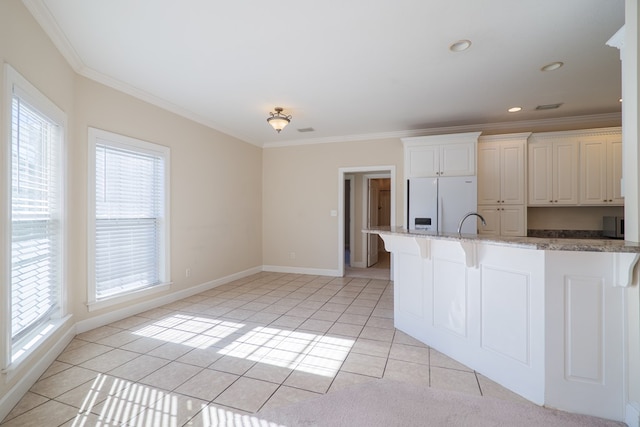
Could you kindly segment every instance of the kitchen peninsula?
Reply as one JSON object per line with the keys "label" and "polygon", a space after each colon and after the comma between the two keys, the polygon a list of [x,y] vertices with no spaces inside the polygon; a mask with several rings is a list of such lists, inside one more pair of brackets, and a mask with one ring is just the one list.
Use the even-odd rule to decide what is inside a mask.
{"label": "kitchen peninsula", "polygon": [[455,359],[537,404],[617,420],[624,419],[625,309],[626,288],[638,285],[633,272],[640,255],[640,244],[616,240],[555,239],[474,235],[442,234],[396,227],[372,227],[364,232],[380,235],[393,257],[395,327]]}

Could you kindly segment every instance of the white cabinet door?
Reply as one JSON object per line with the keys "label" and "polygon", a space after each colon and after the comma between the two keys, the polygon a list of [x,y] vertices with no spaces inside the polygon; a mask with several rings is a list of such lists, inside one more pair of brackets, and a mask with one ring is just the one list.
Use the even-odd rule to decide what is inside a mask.
{"label": "white cabinet door", "polygon": [[610,204],[617,205],[624,205],[624,198],[622,194],[621,182],[622,176],[622,141],[621,136],[619,136],[610,140],[607,149],[607,167],[608,195],[610,200]]}
{"label": "white cabinet door", "polygon": [[478,204],[525,204],[525,139],[518,141],[511,141],[481,142],[478,147]]}
{"label": "white cabinet door", "polygon": [[583,140],[580,145],[580,204],[597,205],[603,205],[607,204],[607,143],[603,140]]}
{"label": "white cabinet door", "polygon": [[525,207],[522,205],[505,205],[500,207],[500,234],[504,236],[527,236],[525,213]]}
{"label": "white cabinet door", "polygon": [[579,144],[573,139],[564,138],[566,140],[554,141],[540,141],[529,144],[528,154],[529,174],[529,205],[538,206],[578,205],[578,186]]}
{"label": "white cabinet door", "polygon": [[472,143],[452,143],[440,145],[440,176],[470,176],[475,175],[475,152],[476,144]]}
{"label": "white cabinet door", "polygon": [[542,205],[549,205],[553,204],[552,186],[553,174],[553,148],[552,143],[531,143],[528,147],[528,165],[529,181],[528,179],[529,188],[528,195],[529,205],[537,206]]}
{"label": "white cabinet door", "polygon": [[598,137],[581,141],[580,148],[580,193],[579,204],[584,205],[605,205],[609,206],[624,205],[621,189],[622,165],[622,138],[618,136]]}
{"label": "white cabinet door", "polygon": [[578,201],[578,183],[579,145],[571,141],[554,141],[553,146],[553,203],[556,205],[577,205]]}
{"label": "white cabinet door", "polygon": [[476,159],[477,133],[472,134],[464,134],[454,139],[455,135],[420,137],[403,139],[405,146],[405,178],[464,176],[476,176]]}
{"label": "white cabinet door", "polygon": [[493,143],[483,143],[478,145],[478,205],[484,205],[488,204],[492,205],[498,203],[501,198],[501,164],[500,145]]}
{"label": "white cabinet door", "polygon": [[478,228],[479,234],[486,235],[523,236],[527,236],[526,223],[526,209],[524,205],[496,205],[494,206],[478,206],[478,212],[485,218],[486,226],[482,226],[479,221]]}
{"label": "white cabinet door", "polygon": [[427,145],[425,146],[420,146],[410,147],[406,149],[405,163],[407,166],[407,177],[435,177],[439,176],[440,168],[440,150],[438,146],[434,145]]}
{"label": "white cabinet door", "polygon": [[500,235],[500,212],[498,206],[478,206],[478,212],[485,220],[486,224],[484,227],[479,220],[478,224],[478,233],[481,235],[493,235],[497,236]]}
{"label": "white cabinet door", "polygon": [[501,194],[500,203],[505,204],[523,205],[525,202],[525,143],[523,141],[504,144],[501,147],[501,161],[500,165],[501,175],[501,184],[500,182]]}

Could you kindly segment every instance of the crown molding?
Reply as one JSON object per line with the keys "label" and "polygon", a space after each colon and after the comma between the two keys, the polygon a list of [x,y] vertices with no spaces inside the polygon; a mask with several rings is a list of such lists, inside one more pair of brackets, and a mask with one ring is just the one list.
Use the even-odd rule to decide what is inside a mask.
{"label": "crown molding", "polygon": [[422,145],[425,143],[459,143],[476,142],[480,136],[481,132],[468,132],[462,133],[456,132],[458,133],[451,133],[404,138],[400,139],[405,147],[410,147],[418,145]]}
{"label": "crown molding", "polygon": [[239,134],[228,129],[221,125],[177,105],[130,85],[126,84],[119,80],[103,74],[87,67],[77,73],[88,79],[99,83],[157,107],[207,127],[211,129],[258,147],[262,147],[262,145],[251,141],[247,136]]}
{"label": "crown molding", "polygon": [[485,142],[506,141],[523,140],[525,141],[534,133],[530,132],[524,132],[520,133],[515,133],[503,134],[480,136],[478,143]]}
{"label": "crown molding", "polygon": [[428,128],[424,129],[344,136],[285,141],[272,143],[265,143],[263,148],[272,148],[292,146],[347,142],[366,141],[386,139],[398,139],[422,136],[472,132],[501,132],[520,131],[524,128],[539,128],[555,126],[570,127],[582,127],[588,124],[593,126],[594,122],[603,121],[621,120],[621,113],[602,114],[545,119],[490,123]]}
{"label": "crown molding", "polygon": [[86,66],[54,18],[50,10],[42,0],[22,0],[24,5],[51,40],[58,50],[77,74],[124,93],[207,127],[261,148],[262,145],[251,141],[248,137],[236,133],[195,113],[134,87],[114,78],[98,72],[91,68]]}
{"label": "crown molding", "polygon": [[398,139],[422,136],[472,132],[498,132],[521,131],[525,128],[532,128],[549,126],[580,127],[599,121],[621,120],[621,113],[567,117],[551,119],[534,120],[450,126],[376,133],[281,141],[269,143],[260,143],[252,140],[246,136],[230,130],[221,125],[177,105],[127,84],[119,80],[96,71],[86,66],[55,20],[51,12],[42,0],[22,0],[22,2],[53,43],[77,74],[134,97],[155,106],[252,145],[263,148],[272,148],[293,146],[366,141],[388,139]]}
{"label": "crown molding", "polygon": [[549,139],[553,140],[570,137],[579,136],[584,137],[601,136],[620,135],[622,128],[620,127],[607,127],[605,128],[597,128],[573,130],[561,131],[533,133],[531,139],[534,140],[544,140]]}
{"label": "crown molding", "polygon": [[74,70],[78,72],[86,67],[77,52],[73,47],[62,30],[57,23],[49,9],[43,1],[39,0],[21,0],[24,5],[51,40],[55,46]]}

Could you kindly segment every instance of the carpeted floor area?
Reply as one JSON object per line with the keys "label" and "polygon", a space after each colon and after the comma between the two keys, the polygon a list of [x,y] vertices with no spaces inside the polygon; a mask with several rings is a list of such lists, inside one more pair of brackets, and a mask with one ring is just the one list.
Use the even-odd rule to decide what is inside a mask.
{"label": "carpeted floor area", "polygon": [[448,426],[498,427],[503,426],[536,427],[619,427],[625,425],[619,422],[543,408],[532,404],[508,401],[487,397],[478,397],[456,392],[442,390],[384,379],[380,379],[373,382],[354,386],[319,397],[276,408],[258,412],[253,420],[265,423],[271,427],[276,426],[296,427],[301,426],[346,427],[419,426],[424,427],[435,426],[439,427]]}

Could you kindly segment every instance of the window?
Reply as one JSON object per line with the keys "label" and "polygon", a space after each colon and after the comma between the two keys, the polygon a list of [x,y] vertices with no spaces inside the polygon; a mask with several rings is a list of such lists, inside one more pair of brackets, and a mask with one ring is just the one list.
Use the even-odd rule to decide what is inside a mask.
{"label": "window", "polygon": [[89,307],[120,302],[117,298],[135,292],[146,291],[166,285],[169,279],[168,244],[168,188],[169,148],[97,129],[89,128],[90,197],[90,230]]}
{"label": "window", "polygon": [[6,74],[7,92],[10,98],[9,140],[7,157],[9,206],[7,217],[10,224],[9,243],[10,282],[8,299],[10,308],[10,351],[4,363],[5,367],[24,355],[44,333],[52,328],[52,322],[62,317],[62,287],[64,272],[63,174],[62,161],[63,145],[66,116],[42,94],[7,64],[5,68]]}

